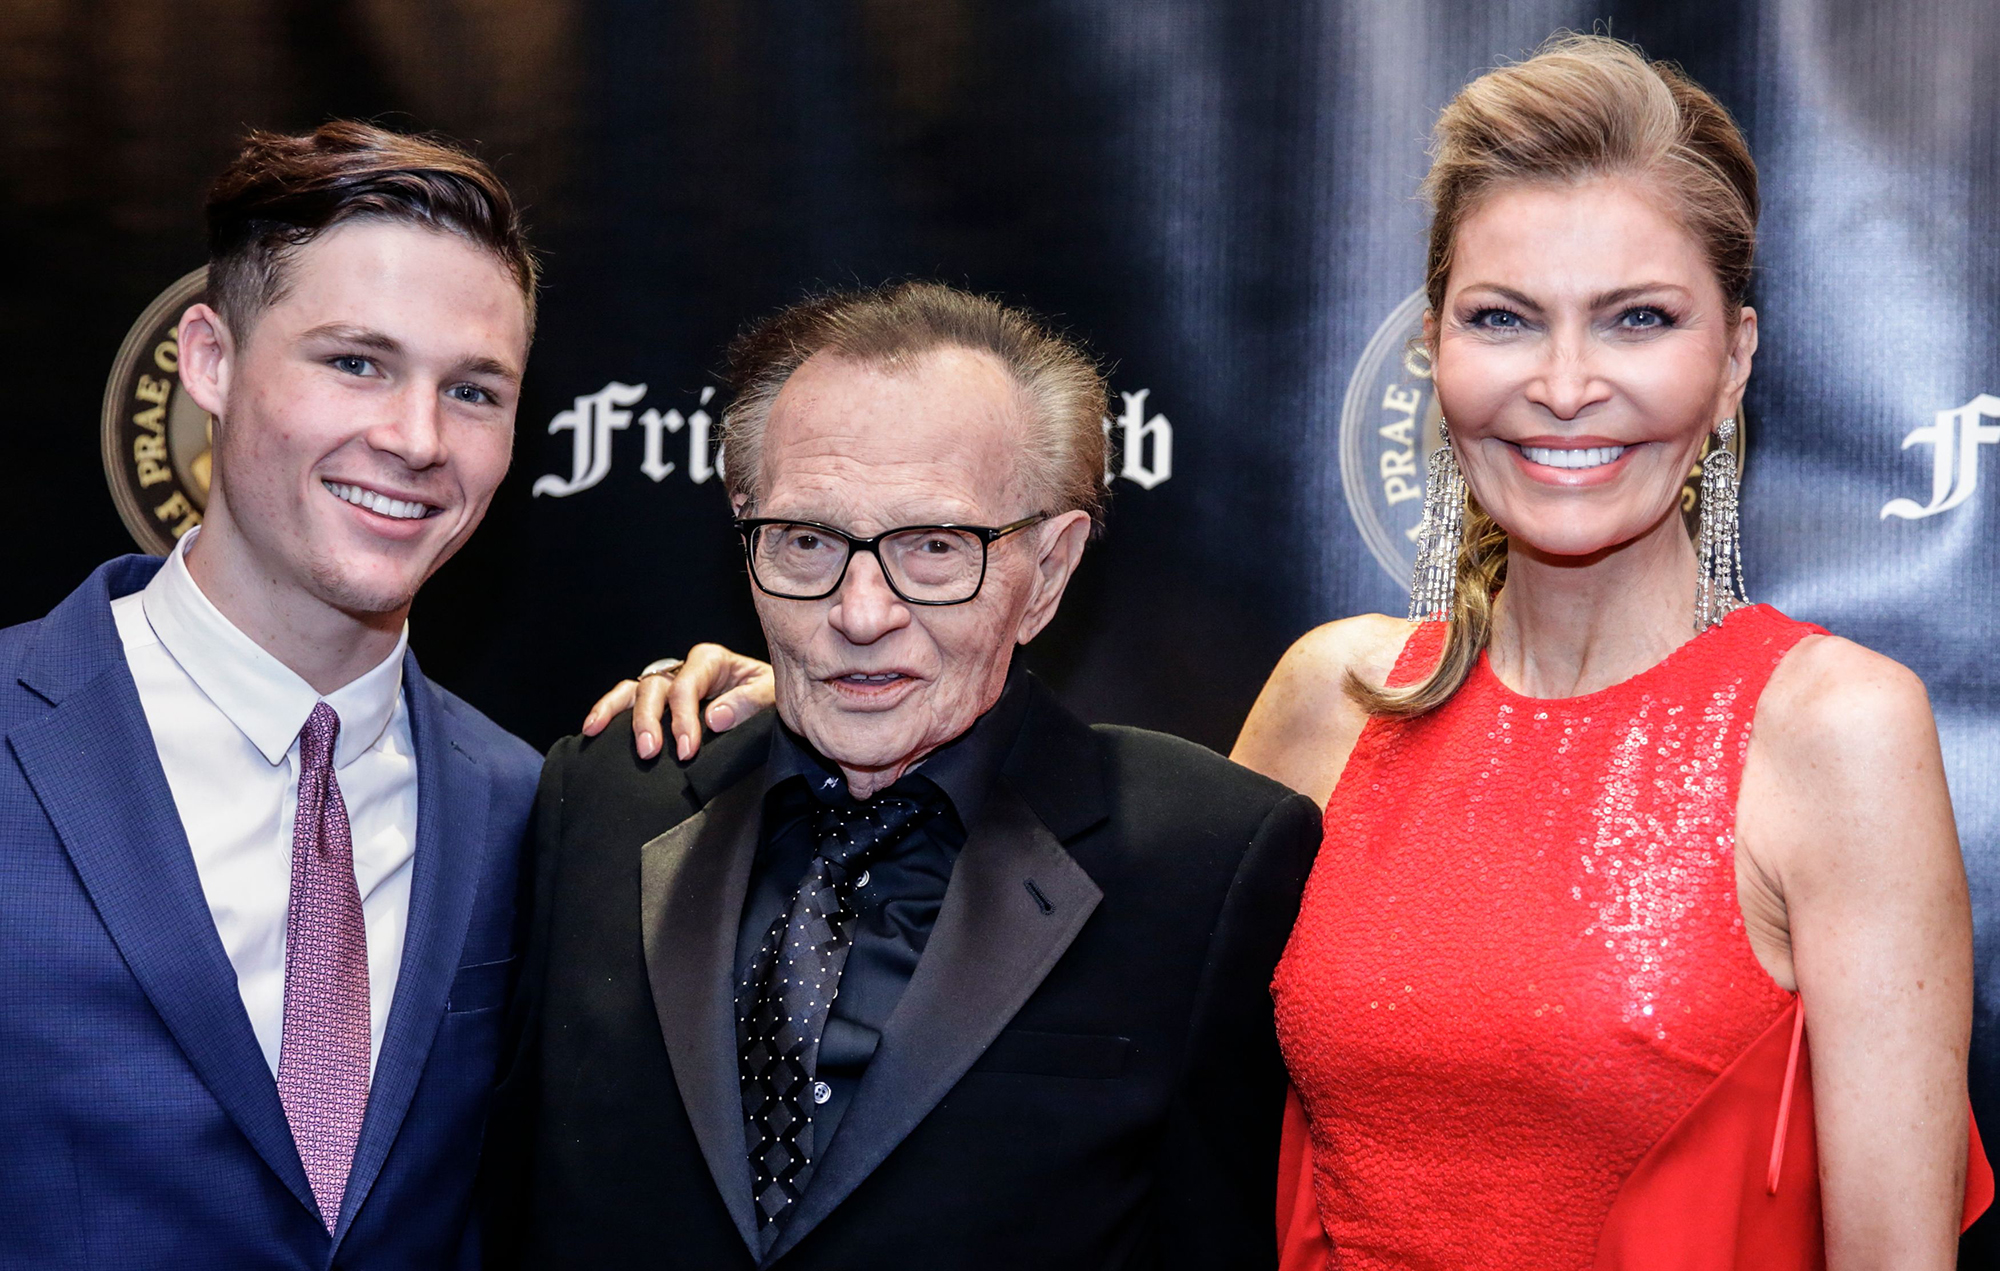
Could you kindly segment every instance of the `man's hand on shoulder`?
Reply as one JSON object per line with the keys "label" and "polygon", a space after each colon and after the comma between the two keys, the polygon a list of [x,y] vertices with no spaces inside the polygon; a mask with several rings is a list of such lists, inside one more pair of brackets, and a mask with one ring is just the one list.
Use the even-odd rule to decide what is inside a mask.
{"label": "man's hand on shoulder", "polygon": [[706,700],[706,727],[722,733],[771,706],[776,698],[771,665],[710,642],[692,647],[681,665],[670,673],[655,673],[621,681],[593,705],[581,727],[584,737],[597,736],[616,715],[630,708],[635,748],[640,757],[649,759],[660,753],[663,717],[669,717],[679,759],[687,762],[700,749],[704,715],[702,704]]}

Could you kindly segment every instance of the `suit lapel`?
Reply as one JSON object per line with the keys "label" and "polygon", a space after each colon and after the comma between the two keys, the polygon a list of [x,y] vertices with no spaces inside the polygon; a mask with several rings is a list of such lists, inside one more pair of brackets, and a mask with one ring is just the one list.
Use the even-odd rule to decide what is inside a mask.
{"label": "suit lapel", "polygon": [[402,961],[335,1238],[338,1243],[365,1200],[404,1121],[447,1006],[447,997],[461,956],[487,848],[490,775],[485,765],[459,746],[446,715],[412,655],[406,654],[403,679],[418,770],[418,816],[409,908]]}
{"label": "suit lapel", "polygon": [[735,783],[697,814],[646,844],[641,851],[640,917],[645,963],[653,999],[680,1096],[717,1187],[753,1258],[759,1249],[739,1080],[733,992],[735,940],[761,824],[761,783],[747,779]]}
{"label": "suit lapel", "polygon": [[317,1213],[276,1089],[237,990],[236,977],[213,922],[187,840],[109,612],[110,590],[103,579],[118,581],[116,561],[52,614],[35,650],[26,658],[21,679],[57,708],[8,734],[7,742],[52,822],[91,901],[130,970],[201,1080],[262,1158],[308,1211]]}
{"label": "suit lapel", "polygon": [[764,1265],[787,1253],[858,1186],[943,1098],[1048,975],[1102,898],[1102,892],[1063,847],[1049,827],[1007,784],[998,782],[958,858],[934,929],[908,988],[884,1027],[883,1038],[841,1123],[796,1210],[788,1215]]}

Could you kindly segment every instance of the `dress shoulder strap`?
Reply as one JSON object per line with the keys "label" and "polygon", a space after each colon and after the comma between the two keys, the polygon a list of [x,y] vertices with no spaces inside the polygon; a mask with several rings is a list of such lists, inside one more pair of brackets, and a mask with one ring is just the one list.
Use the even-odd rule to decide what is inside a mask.
{"label": "dress shoulder strap", "polygon": [[1697,641],[1690,651],[1690,661],[1722,678],[1733,679],[1741,688],[1741,700],[1754,704],[1783,658],[1805,637],[1829,634],[1817,625],[1792,619],[1769,604],[1755,604],[1734,611],[1722,623]]}

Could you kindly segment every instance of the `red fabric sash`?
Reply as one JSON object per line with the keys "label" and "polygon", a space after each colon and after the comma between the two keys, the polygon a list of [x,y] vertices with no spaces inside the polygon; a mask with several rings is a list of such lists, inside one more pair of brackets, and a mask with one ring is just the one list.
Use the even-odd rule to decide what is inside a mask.
{"label": "red fabric sash", "polygon": [[[1791,1006],[1738,1058],[1647,1154],[1622,1186],[1600,1238],[1595,1271],[1819,1271],[1826,1265],[1809,1056],[1803,1040],[1804,1007],[1796,996]],[[1986,1210],[1994,1198],[1994,1177],[1975,1124],[1968,1111],[1968,1155],[1961,1231]]]}

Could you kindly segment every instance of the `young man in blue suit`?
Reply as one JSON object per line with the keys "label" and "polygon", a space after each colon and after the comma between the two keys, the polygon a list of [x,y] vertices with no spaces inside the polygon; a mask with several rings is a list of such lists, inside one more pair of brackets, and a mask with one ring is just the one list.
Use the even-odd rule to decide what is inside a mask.
{"label": "young man in blue suit", "polygon": [[505,472],[533,317],[535,269],[508,193],[485,164],[450,146],[338,122],[303,138],[255,134],[210,196],[210,302],[190,307],[178,327],[182,385],[215,418],[213,483],[205,522],[165,562],[133,555],[108,562],[44,619],[0,632],[0,1115],[0,1264],[9,1268],[439,1266],[472,1264],[471,1193],[513,957],[517,858],[540,764],[534,751],[425,678],[407,647],[406,616],[419,586],[474,532]]}

